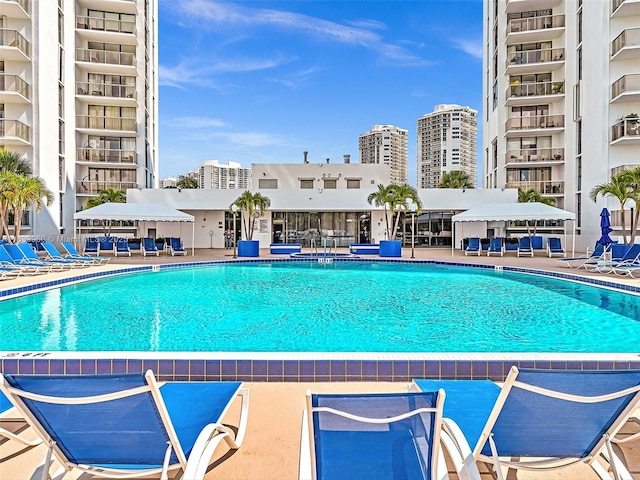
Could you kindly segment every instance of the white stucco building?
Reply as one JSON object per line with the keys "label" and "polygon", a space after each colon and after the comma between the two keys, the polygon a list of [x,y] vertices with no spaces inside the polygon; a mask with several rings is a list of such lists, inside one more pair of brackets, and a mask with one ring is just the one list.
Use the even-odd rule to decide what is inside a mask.
{"label": "white stucco building", "polygon": [[252,172],[251,168],[243,168],[238,162],[229,162],[226,164],[222,164],[217,160],[206,160],[198,170],[198,176],[199,188],[206,189],[251,189],[251,184]]}
{"label": "white stucco building", "polygon": [[157,0],[62,0],[56,1],[0,0],[0,25],[2,37],[0,44],[0,145],[24,156],[32,166],[35,175],[40,176],[55,196],[54,203],[39,213],[31,212],[22,234],[53,235],[73,231],[73,214],[84,206],[87,199],[106,188],[120,189],[157,187],[158,114],[157,59]]}
{"label": "white stucco building", "polygon": [[640,109],[640,2],[633,0],[582,1],[578,0],[484,0],[484,32],[483,93],[486,110],[483,120],[483,139],[484,187],[494,189],[509,187],[539,190],[542,194],[555,198],[557,207],[577,213],[577,248],[583,250],[600,236],[599,214],[604,205],[613,211],[612,220],[614,227],[620,225],[619,204],[616,200],[599,198],[597,203],[589,199],[589,193],[594,186],[605,183],[622,168],[640,166],[640,125],[636,117]]}
{"label": "white stucco building", "polygon": [[408,131],[391,125],[374,125],[370,132],[360,135],[359,140],[359,145],[360,163],[365,164],[377,164],[386,165],[390,172],[390,181],[394,184],[406,184],[408,180],[407,165],[408,161],[407,138]]}

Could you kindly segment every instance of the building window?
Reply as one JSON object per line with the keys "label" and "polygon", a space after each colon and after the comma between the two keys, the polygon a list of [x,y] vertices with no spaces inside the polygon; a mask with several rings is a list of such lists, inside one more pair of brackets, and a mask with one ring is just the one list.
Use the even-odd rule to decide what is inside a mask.
{"label": "building window", "polygon": [[324,182],[324,188],[327,189],[336,189],[337,187],[337,180],[333,179],[325,179]]}
{"label": "building window", "polygon": [[278,184],[277,179],[259,179],[258,186],[259,189],[276,189],[278,188]]}
{"label": "building window", "polygon": [[312,179],[301,179],[300,182],[300,188],[303,189],[313,189],[314,187],[314,180]]}
{"label": "building window", "polygon": [[360,179],[347,179],[347,189],[360,189]]}

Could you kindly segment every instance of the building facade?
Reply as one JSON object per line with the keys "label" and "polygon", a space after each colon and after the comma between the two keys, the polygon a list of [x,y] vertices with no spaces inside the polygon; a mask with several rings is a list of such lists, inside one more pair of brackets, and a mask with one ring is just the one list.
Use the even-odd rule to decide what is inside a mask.
{"label": "building facade", "polygon": [[640,107],[640,3],[636,0],[609,0],[597,1],[563,0],[484,0],[484,38],[486,46],[483,65],[483,90],[486,112],[483,122],[484,188],[532,188],[556,200],[556,206],[576,213],[578,248],[583,249],[593,244],[600,234],[599,213],[605,205],[612,211],[612,223],[619,230],[620,220],[619,203],[611,199],[590,200],[589,193],[596,185],[608,182],[612,176],[624,168],[640,166],[640,125],[637,119]]}
{"label": "building facade", "polygon": [[229,162],[225,165],[220,163],[216,160],[207,160],[198,170],[198,176],[199,188],[208,189],[251,189],[251,184],[252,172],[251,168],[243,168],[239,163],[233,162]]}
{"label": "building facade", "polygon": [[406,184],[408,180],[407,165],[408,161],[407,138],[408,131],[391,125],[374,125],[370,132],[360,135],[359,142],[360,164],[376,164],[387,165],[390,171],[390,181],[394,184]]}
{"label": "building facade", "polygon": [[158,185],[158,163],[157,0],[62,0],[56,1],[0,0],[0,33],[0,146],[22,155],[31,165],[35,175],[41,177],[55,196],[54,203],[38,212],[29,212],[23,234],[50,235],[73,231],[73,214],[84,207],[88,199],[105,189],[152,188]]}
{"label": "building facade", "polygon": [[463,106],[442,104],[435,107],[434,111],[419,118],[417,124],[417,176],[419,188],[437,188],[443,173],[455,170],[460,170],[468,174],[474,184],[476,183],[477,111]]}

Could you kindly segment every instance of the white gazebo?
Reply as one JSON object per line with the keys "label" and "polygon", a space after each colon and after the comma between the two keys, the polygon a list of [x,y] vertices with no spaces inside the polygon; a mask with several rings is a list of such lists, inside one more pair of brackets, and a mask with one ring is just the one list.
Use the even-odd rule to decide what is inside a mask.
{"label": "white gazebo", "polygon": [[[77,238],[78,227],[76,223],[80,220],[121,221],[144,221],[167,222],[190,222],[192,225],[192,238],[195,238],[195,229],[194,216],[161,204],[137,203],[104,203],[92,208],[81,211],[74,214],[74,234]],[[192,241],[192,257],[194,254],[194,246]]]}
{"label": "white gazebo", "polygon": [[[478,222],[501,221],[507,222],[514,221],[535,221],[539,220],[562,221],[573,221],[572,244],[572,255],[574,255],[575,249],[575,214],[571,212],[541,203],[537,202],[530,202],[528,203],[485,204],[453,216],[452,223],[463,222]],[[455,238],[452,240],[452,257],[454,253]],[[566,226],[563,232],[566,239]],[[455,228],[453,234],[455,236]]]}

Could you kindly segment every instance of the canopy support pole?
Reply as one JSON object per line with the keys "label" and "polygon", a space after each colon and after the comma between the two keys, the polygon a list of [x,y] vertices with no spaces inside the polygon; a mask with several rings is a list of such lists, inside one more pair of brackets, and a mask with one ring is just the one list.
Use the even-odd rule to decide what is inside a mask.
{"label": "canopy support pole", "polygon": [[192,222],[192,257],[195,256],[195,222],[196,221]]}

